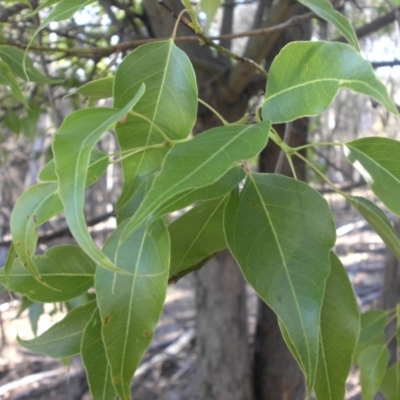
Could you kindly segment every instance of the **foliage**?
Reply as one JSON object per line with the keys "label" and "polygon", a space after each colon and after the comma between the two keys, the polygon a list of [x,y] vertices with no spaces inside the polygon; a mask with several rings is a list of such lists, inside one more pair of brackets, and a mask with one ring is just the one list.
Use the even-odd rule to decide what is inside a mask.
{"label": "foliage", "polygon": [[[339,259],[332,251],[335,241],[335,226],[331,210],[322,196],[304,182],[274,174],[258,174],[249,170],[246,161],[258,155],[270,139],[280,146],[291,163],[292,157],[301,157],[300,148],[290,148],[277,134],[271,124],[319,114],[329,106],[340,88],[347,88],[371,97],[396,115],[396,106],[366,60],[359,53],[355,34],[349,22],[324,0],[303,1],[304,4],[337,27],[351,44],[320,41],[290,43],[279,53],[270,67],[265,95],[253,124],[247,114],[238,122],[207,130],[192,138],[191,133],[196,120],[198,97],[195,74],[188,56],[171,40],[149,43],[135,49],[120,63],[115,75],[89,82],[75,92],[92,98],[89,107],[70,113],[63,122],[53,140],[53,157],[38,176],[41,182],[27,189],[14,208],[11,221],[13,248],[0,277],[3,285],[35,302],[60,302],[70,300],[95,289],[94,299],[70,311],[65,318],[39,337],[20,343],[32,350],[63,359],[81,352],[94,399],[130,399],[130,382],[149,344],[161,312],[169,282],[198,268],[216,252],[227,247],[237,260],[247,281],[275,312],[287,344],[305,375],[308,395],[314,390],[318,399],[343,399],[346,379],[353,359],[360,367],[363,397],[370,400],[380,387],[388,399],[396,398],[398,391],[398,364],[387,370],[388,357],[383,335],[386,319],[385,312],[364,314],[361,319],[348,277]],[[400,144],[388,138],[364,138],[347,143],[331,143],[344,147],[349,161],[360,171],[384,205],[399,216],[400,160],[393,154]],[[100,250],[92,240],[84,216],[85,188],[101,177],[109,163],[122,163],[124,185],[116,209],[118,225]],[[1,46],[0,80],[19,101],[28,106],[16,78],[50,84],[22,50]],[[367,199],[343,194],[309,161],[305,161],[360,212],[394,252],[400,256],[400,243],[384,212]],[[62,211],[77,244],[50,248],[42,255],[35,255],[38,238],[37,228]],[[93,1],[44,1],[35,12],[53,5],[51,11],[36,31],[37,35],[52,22],[70,18],[76,11]],[[100,152],[95,146],[109,129],[115,130],[121,152],[112,155]],[[170,224],[165,215],[188,206],[192,208]],[[113,98],[113,107],[91,107],[98,99]]]}

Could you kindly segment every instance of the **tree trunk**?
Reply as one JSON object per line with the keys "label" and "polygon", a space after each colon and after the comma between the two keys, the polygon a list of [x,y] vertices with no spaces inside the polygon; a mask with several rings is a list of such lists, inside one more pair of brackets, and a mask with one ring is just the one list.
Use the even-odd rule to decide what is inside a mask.
{"label": "tree trunk", "polygon": [[222,252],[205,265],[196,275],[197,338],[196,342],[198,358],[198,400],[252,400],[252,396],[247,328],[245,281],[231,254],[227,250]]}
{"label": "tree trunk", "polygon": [[[303,400],[305,395],[304,377],[301,371],[282,337],[275,314],[263,301],[259,300],[256,330],[254,345],[254,356],[253,371],[255,399],[260,400]],[[271,141],[262,153],[260,159],[260,172],[275,172],[277,162],[280,156],[280,148]],[[307,136],[307,120],[305,118],[294,122],[291,126],[289,145],[295,147],[305,143]],[[298,179],[305,180],[305,164],[298,159],[293,159]],[[288,162],[285,158],[279,172],[288,176],[292,175]],[[283,138],[285,130],[285,125],[279,125],[274,127]]]}

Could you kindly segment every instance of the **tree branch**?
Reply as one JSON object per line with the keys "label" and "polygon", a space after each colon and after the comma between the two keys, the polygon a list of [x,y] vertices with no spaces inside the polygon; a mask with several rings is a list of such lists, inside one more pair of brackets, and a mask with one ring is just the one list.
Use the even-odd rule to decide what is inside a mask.
{"label": "tree branch", "polygon": [[[383,28],[391,23],[393,23],[396,19],[395,11],[399,11],[400,11],[400,6],[395,9],[395,10],[373,20],[371,22],[364,25],[356,29],[356,36],[360,39]],[[340,36],[334,40],[344,42],[348,41],[342,36]]]}

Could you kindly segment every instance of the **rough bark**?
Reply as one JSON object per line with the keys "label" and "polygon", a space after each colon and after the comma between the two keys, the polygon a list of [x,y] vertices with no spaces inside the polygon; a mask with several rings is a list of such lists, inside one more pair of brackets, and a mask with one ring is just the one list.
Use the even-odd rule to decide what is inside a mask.
{"label": "rough bark", "polygon": [[245,285],[243,277],[229,251],[223,251],[203,267],[196,275],[197,338],[196,342],[198,358],[198,380],[197,399],[202,400],[249,400],[253,399],[251,386],[249,353],[247,333],[245,293]]}

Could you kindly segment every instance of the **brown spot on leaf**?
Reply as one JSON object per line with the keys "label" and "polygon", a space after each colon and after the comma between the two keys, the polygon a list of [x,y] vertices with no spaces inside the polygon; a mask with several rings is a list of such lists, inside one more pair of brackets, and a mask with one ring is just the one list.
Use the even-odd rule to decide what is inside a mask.
{"label": "brown spot on leaf", "polygon": [[109,324],[110,320],[110,316],[108,315],[107,314],[104,318],[104,325],[107,326]]}
{"label": "brown spot on leaf", "polygon": [[31,256],[31,252],[28,248],[27,253],[28,254],[26,255]]}
{"label": "brown spot on leaf", "polygon": [[26,219],[29,220],[30,216],[31,215],[26,215]]}
{"label": "brown spot on leaf", "polygon": [[117,384],[118,384],[121,380],[120,376],[117,376],[113,378],[113,382]]}
{"label": "brown spot on leaf", "polygon": [[149,337],[151,334],[151,332],[149,330],[145,330],[147,331],[144,331],[144,335],[145,337]]}
{"label": "brown spot on leaf", "polygon": [[22,245],[20,241],[19,243],[18,241],[17,246],[21,246]]}
{"label": "brown spot on leaf", "polygon": [[28,267],[28,263],[26,262],[24,262],[23,265],[24,267]]}
{"label": "brown spot on leaf", "polygon": [[35,213],[32,217],[33,220],[36,225],[37,222],[37,216]]}

